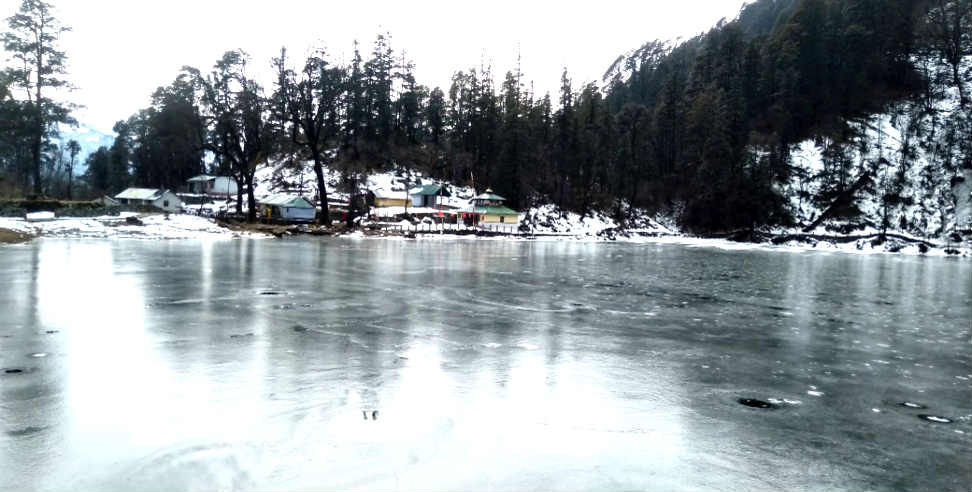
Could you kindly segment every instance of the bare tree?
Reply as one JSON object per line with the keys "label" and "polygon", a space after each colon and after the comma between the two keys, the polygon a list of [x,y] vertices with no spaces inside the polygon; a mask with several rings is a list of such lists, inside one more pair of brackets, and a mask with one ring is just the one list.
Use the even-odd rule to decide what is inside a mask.
{"label": "bare tree", "polygon": [[330,66],[322,49],[308,57],[299,75],[286,65],[286,50],[282,48],[280,57],[273,60],[278,74],[277,89],[274,95],[274,104],[277,118],[288,131],[293,144],[306,149],[312,157],[318,188],[318,198],[322,211],[317,223],[330,227],[331,223],[328,205],[326,184],[323,171],[324,164],[330,161],[329,146],[334,145],[340,130],[339,110],[345,87],[345,70]]}

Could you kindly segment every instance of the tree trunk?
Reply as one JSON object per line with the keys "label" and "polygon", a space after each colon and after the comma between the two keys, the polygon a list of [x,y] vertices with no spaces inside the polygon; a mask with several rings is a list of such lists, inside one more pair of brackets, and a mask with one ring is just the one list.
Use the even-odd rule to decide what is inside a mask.
{"label": "tree trunk", "polygon": [[960,76],[959,69],[959,63],[952,63],[953,81],[959,93],[960,106],[964,107],[968,104],[968,100],[964,90],[963,84]]}
{"label": "tree trunk", "polygon": [[[41,149],[44,130],[43,109],[42,105],[43,73],[43,58],[42,45],[38,41],[37,46],[36,79],[36,97],[34,106],[36,122],[35,133],[32,148],[33,169],[34,179],[33,187],[35,195],[40,196],[42,192],[41,179]],[[41,39],[43,32],[36,38]]]}
{"label": "tree trunk", "polygon": [[346,226],[348,230],[354,229],[355,198],[355,192],[357,187],[355,178],[351,178],[350,182],[348,210],[346,220]]}
{"label": "tree trunk", "polygon": [[243,191],[244,179],[237,179],[237,189],[236,212],[237,215],[242,215],[242,203]]}
{"label": "tree trunk", "polygon": [[312,148],[312,155],[314,162],[314,170],[318,187],[318,198],[321,208],[321,214],[318,218],[318,224],[330,228],[331,224],[327,199],[326,186],[323,171],[323,158],[320,153],[316,148]]}
{"label": "tree trunk", "polygon": [[35,196],[40,197],[42,193],[41,166],[41,157],[42,131],[41,121],[38,121],[38,128],[36,128],[31,150],[32,154],[33,193]]}
{"label": "tree trunk", "polygon": [[72,193],[73,171],[73,158],[72,162],[68,170],[68,180],[66,192],[67,198],[68,200],[72,200]]}
{"label": "tree trunk", "polygon": [[822,212],[820,216],[809,225],[803,228],[803,232],[808,233],[816,228],[820,224],[834,215],[839,208],[851,202],[855,193],[869,182],[871,178],[869,171],[865,170],[855,183],[848,189],[843,191],[837,196],[826,210]]}
{"label": "tree trunk", "polygon": [[[245,173],[245,178],[247,190],[247,202],[248,204],[247,221],[251,223],[256,222],[256,207],[253,182],[254,178],[254,173]],[[241,188],[238,185],[238,194]]]}

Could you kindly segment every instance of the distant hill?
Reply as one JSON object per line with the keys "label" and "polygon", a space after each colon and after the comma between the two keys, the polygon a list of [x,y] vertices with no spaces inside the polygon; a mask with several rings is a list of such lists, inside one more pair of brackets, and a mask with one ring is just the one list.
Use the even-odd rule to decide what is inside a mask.
{"label": "distant hill", "polygon": [[113,144],[115,137],[111,135],[100,132],[81,122],[78,126],[74,128],[64,125],[59,128],[60,132],[60,138],[56,140],[58,145],[62,145],[72,139],[78,141],[81,147],[81,151],[78,157],[79,161],[83,163],[87,156],[96,151],[99,147],[104,146],[110,147]]}

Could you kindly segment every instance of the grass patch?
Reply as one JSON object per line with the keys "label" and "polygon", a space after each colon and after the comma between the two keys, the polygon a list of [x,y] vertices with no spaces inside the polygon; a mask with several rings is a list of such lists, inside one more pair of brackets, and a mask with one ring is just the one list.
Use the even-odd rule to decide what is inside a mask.
{"label": "grass patch", "polygon": [[33,237],[29,235],[18,232],[5,229],[0,229],[0,244],[13,244],[25,242],[30,241]]}

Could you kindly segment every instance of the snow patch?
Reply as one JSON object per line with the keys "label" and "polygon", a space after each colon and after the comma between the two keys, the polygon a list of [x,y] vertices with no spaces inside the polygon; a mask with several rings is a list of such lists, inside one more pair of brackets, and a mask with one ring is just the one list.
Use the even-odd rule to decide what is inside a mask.
{"label": "snow patch", "polygon": [[265,237],[257,234],[239,233],[219,226],[212,219],[190,215],[176,214],[167,216],[160,214],[145,215],[139,217],[141,224],[129,223],[126,219],[134,214],[124,216],[106,216],[90,218],[57,218],[52,220],[39,222],[29,222],[23,219],[7,218],[0,218],[0,228],[31,235],[67,238],[127,238],[150,239],[223,239],[244,236]]}

